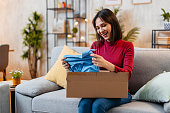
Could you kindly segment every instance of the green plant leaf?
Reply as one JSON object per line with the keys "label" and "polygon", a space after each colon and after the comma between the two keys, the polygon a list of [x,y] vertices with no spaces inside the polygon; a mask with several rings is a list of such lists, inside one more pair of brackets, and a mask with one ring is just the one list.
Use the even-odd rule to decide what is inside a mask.
{"label": "green plant leaf", "polygon": [[116,17],[119,11],[120,11],[120,7],[116,8],[113,8],[113,12],[115,15]]}
{"label": "green plant leaf", "polygon": [[164,13],[160,15],[163,17],[163,21],[165,21],[169,22],[170,20],[170,13],[165,11],[162,7],[161,9],[163,12]]}
{"label": "green plant leaf", "polygon": [[136,40],[137,36],[138,33],[139,35],[139,28],[137,27],[132,28],[129,32],[128,32],[126,36],[124,36],[123,40],[133,42]]}
{"label": "green plant leaf", "polygon": [[22,59],[24,59],[28,58],[28,50],[26,51],[24,51],[22,57],[21,55]]}
{"label": "green plant leaf", "polygon": [[100,11],[105,8],[103,6],[98,9],[95,10],[98,12]]}

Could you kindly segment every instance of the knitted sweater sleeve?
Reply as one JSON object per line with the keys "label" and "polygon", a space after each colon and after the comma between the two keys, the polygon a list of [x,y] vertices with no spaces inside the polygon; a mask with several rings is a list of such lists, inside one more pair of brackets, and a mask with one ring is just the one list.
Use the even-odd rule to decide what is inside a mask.
{"label": "knitted sweater sleeve", "polygon": [[126,47],[124,54],[123,67],[124,68],[121,68],[115,65],[115,72],[129,72],[129,78],[130,78],[132,74],[133,66],[134,52],[134,48],[133,44],[129,42],[127,45],[128,46],[124,46]]}

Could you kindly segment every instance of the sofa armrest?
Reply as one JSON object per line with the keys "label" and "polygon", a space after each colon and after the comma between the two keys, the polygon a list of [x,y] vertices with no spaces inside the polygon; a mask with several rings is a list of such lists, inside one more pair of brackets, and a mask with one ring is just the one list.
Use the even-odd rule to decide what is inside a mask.
{"label": "sofa armrest", "polygon": [[164,110],[166,113],[170,113],[170,102],[166,103],[164,103]]}
{"label": "sofa armrest", "polygon": [[9,85],[7,84],[0,83],[0,113],[10,113],[10,92]]}
{"label": "sofa armrest", "polygon": [[15,89],[17,93],[21,93],[20,94],[32,97],[34,97],[41,94],[53,91],[60,89],[62,88],[55,83],[50,81],[49,81],[45,79],[44,80],[44,76],[42,77],[41,77],[27,81],[21,84],[17,85]]}

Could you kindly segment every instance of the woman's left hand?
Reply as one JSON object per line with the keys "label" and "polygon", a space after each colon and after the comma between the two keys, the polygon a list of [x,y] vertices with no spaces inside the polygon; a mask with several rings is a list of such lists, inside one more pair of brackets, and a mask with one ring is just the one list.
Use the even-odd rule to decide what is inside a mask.
{"label": "woman's left hand", "polygon": [[95,54],[91,54],[89,55],[94,57],[93,59],[92,57],[92,62],[95,66],[102,67],[103,67],[110,71],[115,71],[115,65],[114,65],[108,61],[103,58],[102,56]]}
{"label": "woman's left hand", "polygon": [[97,66],[100,67],[105,67],[105,65],[103,65],[107,62],[106,61],[102,56],[95,54],[93,54],[89,55],[95,57],[93,58],[92,59],[92,63]]}

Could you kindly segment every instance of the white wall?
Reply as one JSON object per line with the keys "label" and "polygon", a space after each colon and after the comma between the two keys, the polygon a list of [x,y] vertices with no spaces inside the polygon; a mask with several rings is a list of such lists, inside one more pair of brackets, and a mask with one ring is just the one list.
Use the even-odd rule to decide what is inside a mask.
{"label": "white wall", "polygon": [[[27,60],[22,60],[21,56],[23,52],[23,46],[22,44],[23,38],[21,34],[22,32],[22,30],[26,25],[28,18],[29,17],[33,14],[31,13],[36,10],[38,13],[42,13],[45,16],[46,8],[45,0],[0,0],[0,44],[6,44],[6,43],[10,45],[10,49],[12,49],[15,51],[9,53],[9,63],[7,69],[7,78],[10,79],[11,79],[11,75],[10,77],[9,72],[10,71],[13,69],[19,69],[23,70],[24,74],[23,78],[25,79],[29,79],[31,78],[29,74]],[[43,52],[44,56],[42,60],[41,61],[41,66],[38,74],[40,75],[45,72],[46,68],[45,58],[46,58],[45,52],[46,52],[44,45],[43,48]],[[0,73],[1,76],[0,76],[2,79],[2,73]],[[45,42],[45,38],[43,42],[44,44]]]}
{"label": "white wall", "polygon": [[[2,44],[6,43],[10,44],[10,49],[14,49],[14,52],[10,52],[9,55],[9,64],[7,68],[7,77],[10,78],[9,71],[13,69],[20,69],[24,71],[24,74],[23,79],[30,79],[30,76],[28,70],[28,66],[27,61],[23,60],[20,56],[22,55],[23,48],[22,41],[23,38],[21,34],[22,30],[26,24],[27,22],[27,18],[31,15],[33,11],[37,10],[37,12],[43,14],[45,20],[46,12],[46,0],[0,0],[0,44]],[[152,29],[159,29],[163,28],[163,24],[162,17],[160,16],[162,12],[160,8],[163,8],[168,11],[170,11],[169,7],[170,1],[170,0],[152,0],[152,3],[150,4],[132,5],[132,0],[122,0],[122,5],[120,6],[121,10],[120,15],[122,15],[123,21],[125,25],[125,27],[127,31],[132,28],[135,27],[140,27],[140,33],[139,37],[134,43],[135,46],[145,48],[143,47],[150,48],[151,46],[151,33]],[[104,0],[88,0],[88,17],[89,21],[88,28],[89,34],[94,32],[93,26],[92,26],[91,22],[93,18],[96,13],[96,9],[98,9],[103,6],[104,2]],[[46,39],[44,38],[42,46],[43,59],[41,59],[41,63],[39,68],[38,71],[38,76],[46,74]],[[105,6],[103,7],[113,9],[113,6]],[[0,78],[2,78],[2,74],[0,72]],[[93,42],[89,42],[90,44]]]}

